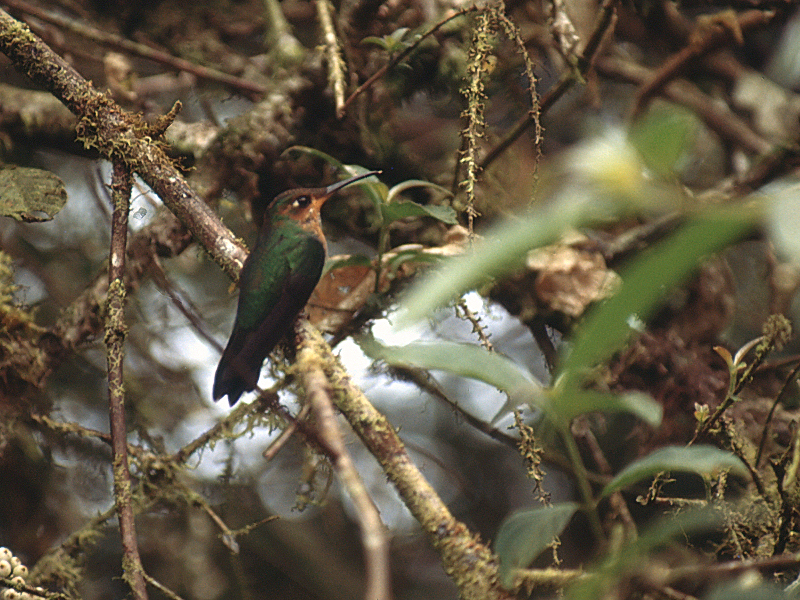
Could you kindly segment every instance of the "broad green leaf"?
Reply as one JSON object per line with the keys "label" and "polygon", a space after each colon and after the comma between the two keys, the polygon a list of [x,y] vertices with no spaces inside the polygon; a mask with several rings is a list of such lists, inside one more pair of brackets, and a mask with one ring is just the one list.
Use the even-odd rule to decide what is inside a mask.
{"label": "broad green leaf", "polygon": [[11,217],[19,221],[38,222],[51,220],[64,206],[67,199],[67,195],[63,182],[54,174],[48,171],[38,169],[13,166],[4,166],[0,171],[0,216]]}
{"label": "broad green leaf", "polygon": [[697,118],[689,111],[675,105],[661,103],[652,105],[646,114],[634,124],[629,135],[629,140],[638,151],[647,166],[659,176],[666,177],[673,175],[679,160],[684,156],[693,134],[697,127]]}
{"label": "broad green leaf", "polygon": [[684,225],[668,239],[652,247],[621,272],[622,284],[613,296],[594,308],[576,332],[562,368],[565,389],[580,389],[589,369],[606,359],[624,345],[631,331],[630,318],[636,318],[646,321],[671,290],[691,275],[703,258],[722,249],[744,236],[756,222],[756,214],[752,209],[740,208],[736,210],[718,209],[697,216]]}
{"label": "broad green leaf", "polygon": [[358,340],[363,351],[370,357],[380,359],[389,364],[414,367],[430,370],[440,370],[487,383],[519,399],[519,402],[528,401],[541,406],[544,401],[544,391],[541,384],[524,368],[508,358],[496,352],[490,352],[479,345],[443,341],[417,342],[402,346],[387,346],[370,337],[365,336]]}
{"label": "broad green leaf", "polygon": [[660,425],[663,413],[662,407],[648,395],[640,392],[633,392],[618,394],[588,390],[560,390],[557,385],[550,397],[550,412],[567,423],[579,415],[591,412],[600,412],[613,413],[624,412],[633,414],[655,428]]}
{"label": "broad green leaf", "polygon": [[387,204],[382,204],[381,209],[384,225],[408,217],[425,216],[434,218],[444,223],[453,225],[458,223],[455,211],[451,207],[435,205],[422,205],[412,201],[398,201]]}
{"label": "broad green leaf", "polygon": [[445,260],[441,267],[423,278],[401,301],[401,309],[396,320],[397,327],[407,326],[423,318],[435,309],[450,302],[467,291],[485,283],[492,278],[500,276],[519,266],[529,250],[553,242],[568,228],[595,221],[603,215],[607,217],[612,211],[607,204],[587,196],[559,206],[536,210],[516,221],[504,223],[495,227],[483,242],[475,243],[474,250],[461,257]]}
{"label": "broad green leaf", "polygon": [[502,586],[508,589],[512,586],[516,569],[525,568],[560,535],[579,507],[574,501],[517,511],[500,525],[494,544],[494,549],[500,560],[499,574]]}
{"label": "broad green leaf", "polygon": [[606,485],[602,492],[603,497],[607,496],[642,480],[656,475],[663,472],[691,472],[706,477],[723,470],[728,470],[743,477],[748,477],[747,469],[740,459],[731,453],[709,445],[695,445],[687,447],[679,447],[675,446],[662,448],[627,466]]}

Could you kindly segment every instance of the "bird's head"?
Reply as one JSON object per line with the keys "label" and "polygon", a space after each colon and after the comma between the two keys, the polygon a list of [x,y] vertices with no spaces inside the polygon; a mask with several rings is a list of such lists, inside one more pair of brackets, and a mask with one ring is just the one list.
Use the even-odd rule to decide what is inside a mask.
{"label": "bird's head", "polygon": [[316,188],[299,188],[288,190],[278,195],[270,204],[268,208],[268,215],[273,218],[280,216],[287,217],[299,223],[303,228],[316,230],[319,226],[320,218],[320,210],[323,204],[338,191],[350,185],[373,175],[379,174],[381,171],[372,171],[334,183],[326,187]]}

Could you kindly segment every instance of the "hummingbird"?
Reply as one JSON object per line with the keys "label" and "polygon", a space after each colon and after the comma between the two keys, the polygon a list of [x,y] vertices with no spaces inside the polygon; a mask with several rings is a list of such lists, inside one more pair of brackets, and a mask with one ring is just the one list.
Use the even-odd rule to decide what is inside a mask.
{"label": "hummingbird", "polygon": [[240,292],[233,330],[217,368],[213,388],[213,399],[218,400],[227,395],[230,406],[235,404],[243,393],[256,388],[262,365],[266,357],[283,337],[307,302],[321,276],[327,252],[327,243],[322,230],[320,212],[321,206],[339,190],[380,172],[372,171],[320,188],[301,188],[288,190],[275,197],[267,207],[255,246],[245,261],[240,276]]}

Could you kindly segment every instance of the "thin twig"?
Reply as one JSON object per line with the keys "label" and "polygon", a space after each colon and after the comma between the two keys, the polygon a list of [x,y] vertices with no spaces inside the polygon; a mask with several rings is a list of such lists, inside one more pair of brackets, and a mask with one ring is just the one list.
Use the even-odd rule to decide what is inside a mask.
{"label": "thin twig", "polygon": [[464,298],[461,298],[455,305],[456,316],[458,316],[460,312],[471,324],[473,333],[477,334],[481,345],[489,351],[494,351],[494,347],[490,340],[491,333],[486,331],[481,323],[480,318],[470,310]]}
{"label": "thin twig", "polygon": [[[583,418],[575,422],[579,427],[573,427],[573,432],[580,436],[593,459],[600,473],[609,476],[613,475],[613,471],[594,433]],[[638,536],[636,524],[630,512],[621,491],[616,491],[609,498],[610,504],[612,508],[619,516],[625,530],[628,540],[635,540]]]}
{"label": "thin twig", "polygon": [[269,390],[259,390],[259,401],[250,403],[239,403],[225,418],[221,420],[212,427],[174,453],[169,459],[176,464],[183,464],[196,452],[215,440],[221,439],[230,432],[232,427],[237,423],[242,421],[251,415],[271,408],[278,405],[278,398],[277,389],[284,385],[285,381],[281,380]]}
{"label": "thin twig", "polygon": [[111,248],[109,262],[109,286],[108,313],[106,323],[106,336],[109,390],[109,413],[112,442],[114,491],[124,558],[123,563],[124,578],[131,588],[135,600],[147,600],[148,596],[137,542],[132,503],[132,486],[127,453],[127,429],[125,419],[123,369],[123,348],[126,331],[124,308],[126,294],[124,283],[129,204],[133,178],[131,172],[121,160],[113,163],[112,194],[114,205],[112,220]]}
{"label": "thin twig", "polygon": [[169,279],[157,255],[153,251],[151,266],[151,272],[155,282],[168,296],[175,307],[182,313],[199,337],[203,338],[206,342],[222,354],[223,348],[221,343],[207,331],[203,319],[200,315],[198,310],[188,295],[177,288],[176,284]]}
{"label": "thin twig", "polygon": [[581,81],[592,65],[601,41],[613,21],[617,0],[604,0],[602,4],[592,33],[582,53],[575,59],[576,69],[565,71],[554,86],[541,98],[538,108],[538,113],[532,110],[516,124],[512,129],[482,160],[479,166],[484,170],[533,125],[537,125],[541,118],[550,108],[559,99],[577,82]]}
{"label": "thin twig", "polygon": [[[781,315],[770,316],[764,326],[765,334],[763,339],[756,348],[754,358],[739,376],[737,371],[729,376],[735,378],[731,382],[731,386],[725,398],[716,409],[698,428],[690,442],[690,445],[709,432],[727,409],[739,400],[739,395],[746,385],[750,383],[756,370],[760,366],[771,351],[785,343],[780,338],[781,332],[773,327],[771,332],[767,333],[767,324],[778,322],[782,319],[789,328],[789,336],[791,330],[788,320]],[[752,473],[756,482],[759,479],[754,466],[750,466],[748,461],[741,457]],[[763,495],[763,490],[759,490]]]}
{"label": "thin twig", "polygon": [[268,462],[273,459],[296,431],[298,421],[304,421],[311,409],[310,404],[305,403],[297,414],[294,421],[287,424],[278,436],[262,453],[263,458]]}
{"label": "thin twig", "polygon": [[145,572],[144,576],[147,582],[155,588],[161,592],[168,598],[172,600],[184,600],[181,596],[177,594],[173,591],[162,584],[151,576],[146,573]]}
{"label": "thin twig", "polygon": [[797,377],[800,372],[800,362],[798,362],[787,377],[777,395],[768,413],[764,423],[756,457],[753,464],[757,468],[760,463],[769,430],[769,426],[777,406],[784,396],[790,391],[790,387]]}
{"label": "thin twig", "polygon": [[473,6],[461,10],[439,22],[393,58],[385,65],[379,69],[371,76],[350,95],[341,107],[341,114],[343,114],[354,100],[387,72],[392,68],[401,62],[418,47],[420,43],[428,37],[433,34],[446,24],[456,18],[479,9]]}
{"label": "thin twig", "polygon": [[755,570],[772,572],[789,571],[796,570],[800,563],[800,553],[796,552],[760,558],[754,558],[715,563],[710,564],[702,561],[697,561],[693,564],[688,564],[674,568],[669,571],[669,581],[677,581],[702,575],[705,580],[710,581],[722,578],[728,578]]}

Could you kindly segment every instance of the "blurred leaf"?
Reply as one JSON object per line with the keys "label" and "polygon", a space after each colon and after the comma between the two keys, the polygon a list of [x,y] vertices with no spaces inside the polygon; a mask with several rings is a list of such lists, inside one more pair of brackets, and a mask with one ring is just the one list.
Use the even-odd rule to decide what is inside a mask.
{"label": "blurred leaf", "polygon": [[679,447],[675,446],[662,448],[641,459],[630,464],[617,475],[602,491],[602,496],[605,497],[621,489],[625,488],[646,478],[651,477],[663,472],[693,472],[705,477],[722,470],[728,470],[743,477],[748,477],[747,469],[740,459],[731,453],[709,445],[695,445],[688,447]]}
{"label": "blurred leaf", "polygon": [[374,36],[367,36],[361,40],[360,44],[365,45],[374,45],[388,51],[390,48],[390,44],[386,38],[387,36],[382,37]]}
{"label": "blurred leaf", "polygon": [[461,257],[446,260],[441,267],[422,279],[401,302],[401,309],[396,320],[397,327],[401,328],[419,320],[435,309],[458,297],[467,291],[485,283],[493,277],[498,277],[519,266],[529,250],[555,241],[566,229],[594,221],[613,212],[607,204],[587,196],[549,208],[536,210],[516,221],[503,223],[495,227],[482,243],[476,243],[473,251]]}
{"label": "blurred leaf", "polygon": [[653,172],[662,177],[667,177],[674,174],[678,162],[685,153],[697,123],[696,118],[691,112],[676,105],[660,103],[652,105],[645,115],[632,126],[629,136],[630,141],[640,154],[645,163]]}
{"label": "blurred leaf", "polygon": [[385,225],[392,222],[408,217],[425,216],[434,218],[447,224],[454,225],[458,223],[456,213],[450,206],[430,205],[423,205],[410,201],[398,201],[387,204],[381,204],[381,211]]}
{"label": "blurred leaf", "polygon": [[663,415],[663,408],[647,394],[639,392],[631,392],[623,394],[618,394],[588,390],[570,390],[565,393],[560,393],[557,385],[550,397],[550,406],[552,413],[567,423],[579,415],[591,412],[602,412],[611,413],[624,412],[633,414],[653,427],[659,426]]}
{"label": "blurred leaf", "polygon": [[10,217],[19,221],[38,222],[51,220],[64,206],[67,199],[67,195],[63,182],[54,174],[48,171],[38,169],[13,166],[5,166],[0,169],[0,216]]}
{"label": "blurred leaf", "polygon": [[608,597],[607,592],[626,571],[640,570],[647,567],[648,557],[655,549],[664,545],[674,538],[717,529],[723,524],[719,511],[708,509],[691,510],[677,514],[671,514],[646,530],[635,540],[622,546],[619,552],[606,553],[606,560],[594,571],[579,579],[567,590],[566,600],[596,600]]}
{"label": "blurred leaf", "polygon": [[636,258],[628,268],[620,272],[622,284],[611,298],[592,309],[573,337],[573,343],[562,366],[565,390],[580,389],[590,368],[609,357],[625,343],[631,331],[630,318],[646,321],[671,290],[690,275],[705,256],[718,251],[740,238],[757,223],[754,210],[739,208],[735,210],[718,209],[697,216],[683,226],[668,239],[654,246]]}
{"label": "blurred leaf", "polygon": [[494,542],[494,549],[500,560],[499,574],[502,586],[509,590],[512,586],[516,569],[525,568],[560,535],[579,507],[574,501],[517,511],[501,524]]}
{"label": "blurred leaf", "polygon": [[405,249],[388,255],[388,259],[385,264],[386,270],[386,274],[389,279],[394,278],[397,274],[398,270],[408,263],[432,264],[440,261],[442,257],[425,252],[423,249]]}
{"label": "blurred leaf", "polygon": [[521,397],[519,401],[531,401],[535,404],[542,405],[544,392],[542,386],[529,371],[497,352],[491,352],[478,345],[443,341],[417,342],[402,346],[386,346],[371,337],[364,336],[357,341],[367,355],[393,365],[416,367],[428,370],[441,370],[468,378],[482,381],[516,397]]}
{"label": "blurred leaf", "polygon": [[778,182],[772,187],[780,189],[774,192],[768,204],[767,223],[772,237],[780,253],[796,263],[800,262],[800,236],[796,235],[800,227],[800,182],[796,180]]}
{"label": "blurred leaf", "polygon": [[736,580],[725,582],[718,585],[705,597],[705,600],[786,600],[797,596],[785,593],[783,588],[773,583],[763,581],[761,578],[744,578]]}

